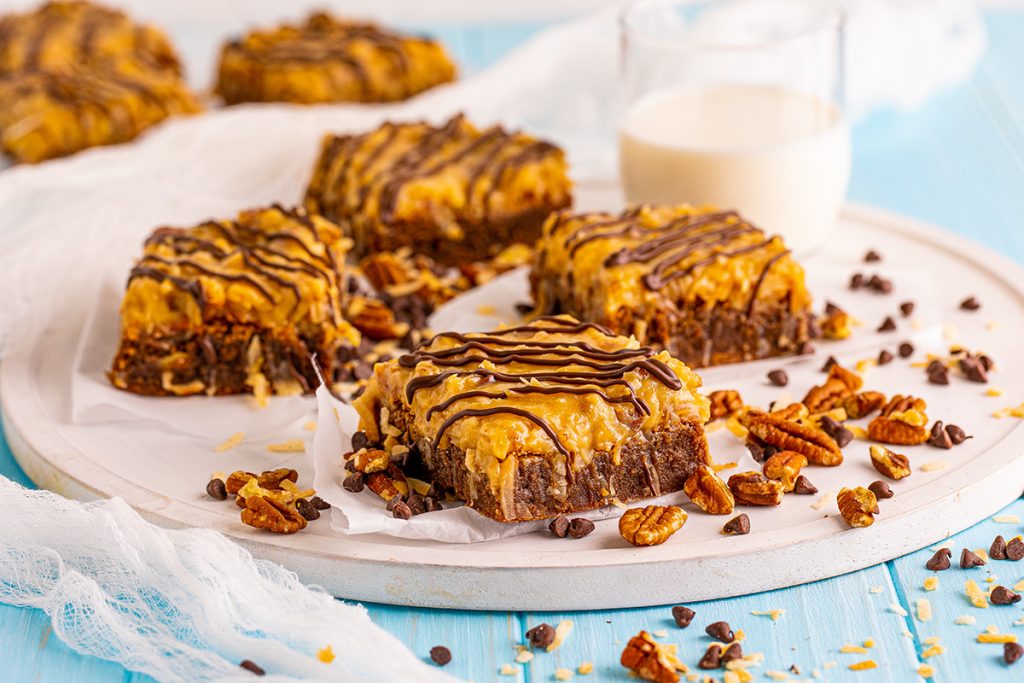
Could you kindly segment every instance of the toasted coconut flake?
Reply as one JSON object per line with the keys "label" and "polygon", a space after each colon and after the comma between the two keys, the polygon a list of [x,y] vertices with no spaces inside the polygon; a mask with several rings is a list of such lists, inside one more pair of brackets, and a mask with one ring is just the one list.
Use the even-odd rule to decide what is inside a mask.
{"label": "toasted coconut flake", "polygon": [[565,668],[557,668],[554,673],[554,679],[561,681],[565,681],[570,680],[573,676],[573,671],[569,669]]}
{"label": "toasted coconut flake", "polygon": [[916,670],[917,674],[923,678],[930,678],[934,676],[934,669],[931,665],[922,664]]}
{"label": "toasted coconut flake", "polygon": [[976,618],[970,615],[961,615],[955,618],[954,623],[958,625],[972,625],[976,623]]}
{"label": "toasted coconut flake", "polygon": [[928,472],[939,471],[947,469],[948,465],[947,461],[933,461],[920,465],[918,469],[921,471]]}
{"label": "toasted coconut flake", "polygon": [[987,632],[977,635],[977,643],[997,644],[1014,643],[1018,642],[1015,634],[1010,634],[990,633]]}
{"label": "toasted coconut flake", "polygon": [[556,650],[562,645],[573,629],[574,623],[572,620],[562,620],[556,627],[555,632],[555,636],[551,644],[547,646],[546,650],[549,652]]}
{"label": "toasted coconut flake", "polygon": [[992,517],[992,521],[997,523],[1008,524],[1020,524],[1021,521],[1019,515],[1009,514],[1005,514],[1001,515],[996,515]]}
{"label": "toasted coconut flake", "polygon": [[851,643],[847,643],[839,649],[839,652],[843,654],[867,654],[868,650],[864,647]]}
{"label": "toasted coconut flake", "polygon": [[848,665],[848,669],[855,671],[871,670],[877,668],[877,664],[874,660],[869,659],[863,661]]}
{"label": "toasted coconut flake", "polygon": [[944,653],[944,647],[938,644],[935,644],[930,646],[921,652],[921,658],[927,659]]}
{"label": "toasted coconut flake", "polygon": [[592,673],[594,666],[592,662],[587,661],[580,664],[577,668],[577,673],[581,675],[587,675]]}
{"label": "toasted coconut flake", "polygon": [[305,451],[305,442],[301,439],[291,439],[284,442],[268,445],[267,450],[271,452],[280,453],[303,452]]}
{"label": "toasted coconut flake", "polygon": [[918,620],[922,622],[930,621],[932,617],[932,608],[930,602],[927,598],[921,598],[916,601],[916,612]]}
{"label": "toasted coconut flake", "polygon": [[499,674],[505,676],[516,676],[518,673],[518,669],[513,665],[509,663],[504,663],[499,669]]}
{"label": "toasted coconut flake", "polygon": [[879,594],[883,592],[884,590],[883,586],[873,586],[868,589],[869,593],[875,594]]}
{"label": "toasted coconut flake", "polygon": [[986,595],[974,580],[967,580],[964,585],[964,589],[973,606],[977,608],[988,608],[989,604],[986,598]]}
{"label": "toasted coconut flake", "polygon": [[938,577],[932,576],[925,579],[923,585],[924,590],[928,591],[932,591],[936,590],[939,584]]}
{"label": "toasted coconut flake", "polygon": [[772,610],[760,611],[751,611],[750,614],[757,616],[769,616],[772,621],[777,621],[785,614],[786,610],[784,609],[770,609]]}
{"label": "toasted coconut flake", "polygon": [[245,436],[244,432],[236,432],[227,439],[215,447],[214,451],[218,453],[226,452],[236,447],[244,440]]}
{"label": "toasted coconut flake", "polygon": [[894,613],[900,616],[904,617],[908,616],[908,612],[898,603],[891,603],[888,607],[889,611]]}
{"label": "toasted coconut flake", "polygon": [[329,644],[317,651],[317,659],[326,664],[333,662],[336,656],[331,645]]}

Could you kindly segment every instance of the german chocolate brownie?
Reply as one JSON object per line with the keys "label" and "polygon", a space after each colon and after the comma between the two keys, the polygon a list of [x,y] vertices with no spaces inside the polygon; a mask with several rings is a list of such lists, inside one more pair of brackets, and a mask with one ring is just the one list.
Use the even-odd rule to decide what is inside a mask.
{"label": "german chocolate brownie", "polygon": [[227,103],[280,101],[302,103],[351,102],[381,102],[401,100],[455,78],[455,66],[439,43],[430,39],[386,30],[372,24],[337,19],[325,13],[315,13],[299,26],[287,25],[268,30],[258,30],[225,45],[221,55],[217,91]]}
{"label": "german chocolate brownie", "polygon": [[236,220],[209,221],[193,228],[161,228],[154,231],[145,244],[143,255],[131,272],[121,309],[121,342],[109,377],[117,388],[145,395],[217,395],[253,393],[259,400],[269,394],[311,393],[318,385],[312,354],[329,381],[360,340],[358,334],[342,317],[345,287],[343,265],[347,244],[338,227],[325,219],[278,206],[242,212]]}
{"label": "german chocolate brownie", "polygon": [[357,256],[407,247],[446,266],[490,259],[513,243],[532,244],[540,234],[543,222],[551,212],[571,205],[571,185],[563,152],[554,145],[522,133],[510,133],[497,126],[481,131],[459,114],[440,127],[424,123],[386,123],[374,131],[360,135],[326,137],[306,195],[306,208],[341,224],[353,238]]}
{"label": "german chocolate brownie", "polygon": [[617,334],[634,335],[641,343],[664,349],[692,366],[701,367],[800,352],[809,338],[812,321],[811,302],[801,266],[792,258],[780,236],[768,236],[737,213],[687,205],[660,207],[642,205],[617,214],[560,212],[547,220],[530,275],[536,315],[569,314],[607,327]]}
{"label": "german chocolate brownie", "polygon": [[442,333],[409,354],[375,366],[373,376],[355,404],[368,437],[390,449],[404,444],[439,484],[451,491],[480,513],[502,522],[533,520],[600,507],[613,502],[629,502],[682,489],[690,472],[710,461],[703,426],[709,415],[709,403],[698,391],[702,380],[680,361],[599,326],[565,317],[544,317],[530,324],[474,334]]}

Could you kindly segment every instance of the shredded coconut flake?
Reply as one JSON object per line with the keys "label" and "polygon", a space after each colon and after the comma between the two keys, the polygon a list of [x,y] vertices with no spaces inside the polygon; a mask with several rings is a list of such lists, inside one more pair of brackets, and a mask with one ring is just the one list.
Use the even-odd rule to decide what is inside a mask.
{"label": "shredded coconut flake", "polygon": [[1003,524],[1020,524],[1020,516],[1013,514],[1005,514],[1001,515],[996,515],[992,517],[992,521]]}
{"label": "shredded coconut flake", "polygon": [[876,594],[881,594],[884,590],[883,586],[873,586],[868,589],[869,593]]}
{"label": "shredded coconut flake", "polygon": [[932,608],[930,602],[927,598],[921,598],[916,601],[916,611],[918,620],[922,622],[930,621],[932,617]]}
{"label": "shredded coconut flake", "polygon": [[770,609],[772,610],[760,611],[751,611],[750,614],[757,616],[769,616],[772,621],[777,621],[785,614],[786,610],[784,609]]}
{"label": "shredded coconut flake", "polygon": [[900,616],[904,617],[908,616],[908,612],[898,603],[892,603],[888,606],[888,610]]}
{"label": "shredded coconut flake", "polygon": [[303,452],[305,451],[305,445],[303,439],[292,439],[287,441],[275,444],[270,444],[266,447],[268,451],[278,453]]}
{"label": "shredded coconut flake", "polygon": [[236,432],[223,442],[218,445],[214,448],[214,451],[220,453],[226,452],[234,448],[240,444],[245,437],[244,432]]}
{"label": "shredded coconut flake", "polygon": [[954,623],[958,625],[972,625],[976,623],[976,618],[970,615],[961,615],[955,618]]}
{"label": "shredded coconut flake", "polygon": [[937,577],[932,576],[925,579],[923,585],[924,590],[929,591],[933,591],[937,589],[939,584],[939,581]]}
{"label": "shredded coconut flake", "polygon": [[877,668],[877,663],[873,660],[870,659],[848,665],[849,670],[858,671],[869,670]]}
{"label": "shredded coconut flake", "polygon": [[967,580],[964,585],[965,591],[973,606],[977,608],[988,608],[989,605],[985,594],[974,580]]}
{"label": "shredded coconut flake", "polygon": [[918,469],[925,472],[939,471],[944,470],[948,467],[948,462],[939,460],[941,461],[934,461],[922,464]]}
{"label": "shredded coconut flake", "polygon": [[549,652],[553,651],[559,648],[572,631],[574,624],[574,622],[570,620],[563,620],[556,626],[554,639],[551,644],[547,646],[546,650]]}

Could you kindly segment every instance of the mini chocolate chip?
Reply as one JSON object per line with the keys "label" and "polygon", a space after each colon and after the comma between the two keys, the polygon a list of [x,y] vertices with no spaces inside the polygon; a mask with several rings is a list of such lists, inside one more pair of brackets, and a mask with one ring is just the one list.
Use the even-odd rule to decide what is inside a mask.
{"label": "mini chocolate chip", "polygon": [[1000,585],[995,587],[990,594],[990,600],[993,605],[1010,605],[1021,601],[1022,596]]}
{"label": "mini chocolate chip", "polygon": [[531,312],[534,308],[532,303],[526,302],[517,302],[515,305],[515,310],[521,315],[525,315]]}
{"label": "mini chocolate chip", "polygon": [[985,371],[987,372],[991,371],[994,366],[994,362],[989,356],[985,354],[978,355],[978,359]]}
{"label": "mini chocolate chip", "polygon": [[594,523],[587,519],[583,518],[575,518],[570,521],[568,528],[568,535],[575,539],[581,538],[591,533],[595,527]]}
{"label": "mini chocolate chip", "polygon": [[854,273],[851,277],[849,285],[849,288],[855,290],[860,288],[864,285],[865,279],[863,273]]}
{"label": "mini chocolate chip", "polygon": [[225,482],[221,479],[215,478],[210,480],[206,487],[206,491],[209,496],[218,500],[225,500],[227,497]]}
{"label": "mini chocolate chip", "polygon": [[942,571],[950,568],[951,550],[947,548],[940,548],[926,563],[926,569],[933,571]]}
{"label": "mini chocolate chip", "polygon": [[431,660],[438,666],[444,666],[451,662],[452,656],[451,652],[447,647],[438,645],[431,648],[430,655]]}
{"label": "mini chocolate chip", "polygon": [[830,301],[826,301],[825,308],[825,314],[829,315],[843,312],[843,309],[834,303]]}
{"label": "mini chocolate chip", "polygon": [[960,559],[960,567],[964,569],[972,568],[982,566],[986,564],[978,555],[966,548],[963,548]]}
{"label": "mini chocolate chip", "polygon": [[698,663],[698,667],[705,670],[718,669],[721,665],[721,648],[716,644],[712,644],[708,648]]}
{"label": "mini chocolate chip", "polygon": [[330,509],[331,507],[330,503],[326,502],[319,496],[313,496],[309,502],[315,509],[320,511]]}
{"label": "mini chocolate chip", "polygon": [[776,369],[768,372],[767,377],[771,384],[781,387],[788,385],[788,376],[785,370],[781,369]]}
{"label": "mini chocolate chip", "polygon": [[881,480],[876,480],[869,485],[868,490],[875,494],[877,500],[889,499],[895,496],[889,485],[885,482]]}
{"label": "mini chocolate chip", "polygon": [[899,305],[902,316],[906,318],[911,316],[915,309],[915,303],[912,301],[905,301]]}
{"label": "mini chocolate chip", "polygon": [[308,500],[304,498],[300,498],[295,501],[296,511],[304,518],[308,521],[313,521],[320,518],[320,512],[313,507]]}
{"label": "mini chocolate chip", "polygon": [[945,429],[942,421],[936,421],[932,426],[927,443],[932,446],[937,448],[946,449],[952,448],[953,444],[950,436]]}
{"label": "mini chocolate chip", "polygon": [[815,346],[809,341],[804,341],[801,345],[798,351],[798,355],[809,355],[815,353]]}
{"label": "mini chocolate chip", "polygon": [[1018,661],[1024,654],[1024,646],[1017,643],[1004,643],[1003,657],[1006,664],[1011,665]]}
{"label": "mini chocolate chip", "polygon": [[900,358],[906,358],[910,356],[915,352],[915,348],[912,343],[908,342],[902,342],[899,346],[898,351]]}
{"label": "mini chocolate chip", "polygon": [[727,535],[745,535],[749,533],[750,529],[750,522],[747,514],[743,513],[730,520],[722,527],[722,532]]}
{"label": "mini chocolate chip", "polygon": [[868,251],[865,255],[864,260],[866,262],[877,262],[882,260],[881,255],[876,251],[872,249]]}
{"label": "mini chocolate chip", "polygon": [[882,349],[879,354],[877,362],[878,362],[878,365],[885,365],[891,362],[894,358],[893,353],[886,349]]}
{"label": "mini chocolate chip", "polygon": [[353,365],[353,373],[356,379],[362,380],[369,379],[372,375],[372,369],[371,365],[364,361],[360,360]]}
{"label": "mini chocolate chip", "polygon": [[344,470],[350,472],[356,472],[354,460],[350,456],[354,454],[346,454],[345,458],[346,458],[344,465]]}
{"label": "mini chocolate chip", "polygon": [[425,497],[431,497],[440,500],[444,499],[444,494],[441,486],[435,481],[430,482],[430,484],[425,494],[424,493]]}
{"label": "mini chocolate chip", "polygon": [[248,671],[249,671],[257,676],[265,676],[265,670],[250,660],[244,660],[239,663],[239,667]]}
{"label": "mini chocolate chip", "polygon": [[555,638],[555,629],[550,625],[546,623],[541,623],[535,627],[526,631],[526,637],[533,647],[540,649],[544,649],[551,645]]}
{"label": "mini chocolate chip", "polygon": [[345,490],[354,493],[358,493],[362,492],[365,486],[365,475],[360,472],[354,472],[344,479],[342,483]]}
{"label": "mini chocolate chip", "polygon": [[1019,561],[1024,558],[1024,540],[1015,536],[1007,543],[1006,550],[1007,559],[1011,561]]}
{"label": "mini chocolate chip", "polygon": [[892,290],[892,284],[890,280],[882,278],[874,274],[868,283],[868,286],[877,293],[886,294],[890,293]]}
{"label": "mini chocolate chip", "polygon": [[745,445],[754,460],[759,463],[763,463],[767,459],[764,453],[764,447],[753,441],[748,441]]}
{"label": "mini chocolate chip", "polygon": [[728,623],[724,621],[718,621],[710,624],[706,627],[705,632],[712,637],[722,642],[728,643],[734,641],[734,634]]}
{"label": "mini chocolate chip", "polygon": [[824,364],[821,369],[821,372],[829,372],[833,366],[837,365],[838,363],[834,356],[829,356]]}
{"label": "mini chocolate chip", "polygon": [[949,385],[949,371],[945,366],[939,365],[927,371],[927,376],[929,383],[939,385]]}
{"label": "mini chocolate chip", "polygon": [[352,437],[352,447],[353,451],[358,451],[370,446],[370,440],[364,431],[356,431]]}
{"label": "mini chocolate chip", "polygon": [[796,494],[807,495],[817,493],[818,489],[813,485],[807,477],[803,475],[799,475],[794,484],[793,492]]}
{"label": "mini chocolate chip", "polygon": [[973,311],[980,310],[981,304],[975,296],[970,296],[960,302],[959,306],[961,310]]}
{"label": "mini chocolate chip", "polygon": [[558,516],[550,522],[549,527],[548,527],[551,533],[560,538],[564,538],[567,536],[570,523],[567,517],[563,516]]}
{"label": "mini chocolate chip", "polygon": [[389,462],[394,464],[401,469],[407,467],[410,451],[408,450],[400,451],[389,455]]}
{"label": "mini chocolate chip", "polygon": [[425,512],[432,512],[439,511],[443,509],[443,507],[440,502],[436,497],[430,496],[424,496],[424,500]]}
{"label": "mini chocolate chip", "polygon": [[691,623],[696,614],[695,611],[685,606],[679,605],[672,607],[671,613],[678,628],[687,628]]}
{"label": "mini chocolate chip", "polygon": [[945,429],[953,445],[958,445],[964,442],[965,440],[973,438],[973,436],[967,435],[959,426],[950,424],[945,427]]}
{"label": "mini chocolate chip", "polygon": [[386,502],[386,511],[393,511],[395,505],[403,500],[403,496],[400,494],[396,494]]}
{"label": "mini chocolate chip", "polygon": [[992,542],[988,554],[991,559],[999,560],[1003,560],[1007,559],[1006,544],[1003,536],[997,535]]}
{"label": "mini chocolate chip", "polygon": [[406,520],[410,519],[413,515],[413,512],[410,507],[403,501],[400,500],[395,503],[392,509],[392,513],[394,518]]}
{"label": "mini chocolate chip", "polygon": [[424,500],[422,496],[417,494],[414,494],[409,496],[406,502],[407,505],[414,516],[426,512],[426,508]]}
{"label": "mini chocolate chip", "polygon": [[894,331],[897,329],[895,321],[891,316],[887,316],[882,323],[877,329],[878,332],[887,332]]}
{"label": "mini chocolate chip", "polygon": [[727,647],[721,654],[721,661],[724,666],[727,663],[736,659],[743,659],[743,655],[742,648],[739,642],[734,642]]}
{"label": "mini chocolate chip", "polygon": [[825,415],[820,418],[819,424],[821,429],[836,442],[839,447],[842,448],[849,444],[853,438],[853,433],[839,422],[828,415]]}
{"label": "mini chocolate chip", "polygon": [[970,356],[959,360],[959,365],[965,376],[970,381],[980,383],[988,383],[987,373],[985,369],[978,358]]}

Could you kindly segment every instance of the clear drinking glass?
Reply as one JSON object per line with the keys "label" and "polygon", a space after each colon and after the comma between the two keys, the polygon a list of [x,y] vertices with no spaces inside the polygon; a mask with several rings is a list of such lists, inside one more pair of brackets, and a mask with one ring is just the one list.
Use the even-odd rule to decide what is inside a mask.
{"label": "clear drinking glass", "polygon": [[793,251],[804,254],[822,245],[830,236],[847,190],[850,166],[850,133],[843,107],[843,12],[838,0],[637,0],[621,16],[625,108],[619,128],[620,173],[628,202],[711,204],[736,210],[769,233],[781,233]]}

